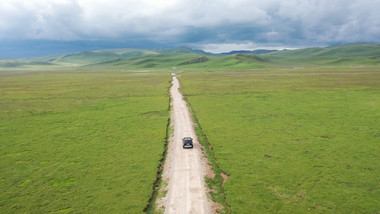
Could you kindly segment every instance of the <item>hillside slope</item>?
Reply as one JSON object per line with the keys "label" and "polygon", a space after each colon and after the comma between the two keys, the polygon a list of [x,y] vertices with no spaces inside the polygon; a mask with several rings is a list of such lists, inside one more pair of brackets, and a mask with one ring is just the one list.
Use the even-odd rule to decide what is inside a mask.
{"label": "hillside slope", "polygon": [[378,65],[380,62],[380,43],[353,43],[355,44],[338,45],[322,48],[309,48],[293,50],[285,50],[268,53],[261,55],[270,59],[274,62],[281,65],[285,65],[289,64],[296,65],[308,64],[315,65],[350,65],[348,64]]}
{"label": "hillside slope", "polygon": [[223,54],[214,54],[205,52],[201,50],[194,50],[183,47],[172,49],[158,49],[154,50],[142,49],[119,49],[96,51],[83,52],[60,55],[23,59],[7,60],[0,60],[0,68],[19,68],[40,67],[85,66],[86,68],[129,69],[171,69],[175,67],[178,69],[255,69],[279,67],[310,66],[372,66],[376,66],[380,65],[380,43],[353,43],[355,44],[338,45],[327,47],[321,47],[292,50],[272,51],[260,51],[261,54],[251,54],[254,52],[231,52],[227,55]]}

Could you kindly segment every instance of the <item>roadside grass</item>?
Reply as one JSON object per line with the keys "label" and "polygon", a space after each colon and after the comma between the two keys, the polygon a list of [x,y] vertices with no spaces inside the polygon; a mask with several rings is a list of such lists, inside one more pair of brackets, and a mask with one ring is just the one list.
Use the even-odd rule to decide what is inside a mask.
{"label": "roadside grass", "polygon": [[380,194],[379,188],[380,140],[380,74],[378,69],[310,70],[277,70],[189,73],[183,73],[180,78],[182,89],[212,147],[217,163],[221,169],[230,176],[224,185],[224,193],[233,213],[377,213],[380,209],[378,201]]}
{"label": "roadside grass", "polygon": [[226,199],[223,187],[224,183],[224,180],[222,176],[223,171],[220,168],[215,157],[212,146],[208,140],[203,130],[198,121],[190,104],[189,103],[192,116],[192,118],[195,124],[195,131],[198,137],[198,141],[203,147],[212,171],[214,175],[209,177],[207,175],[205,178],[209,191],[209,195],[212,201],[216,202],[218,204],[216,208],[217,213],[230,213],[230,207]]}
{"label": "roadside grass", "polygon": [[170,77],[169,73],[132,73],[111,71],[95,72],[68,71],[62,72],[53,71],[47,72],[28,71],[24,72],[0,71],[0,80],[0,213],[142,213],[149,200],[166,141],[166,127],[169,116],[168,107],[168,92]]}
{"label": "roadside grass", "polygon": [[[162,213],[164,212],[163,207],[157,207],[157,205],[159,205],[158,199],[159,200],[166,196],[167,192],[166,190],[167,186],[167,181],[162,179],[162,176],[164,172],[165,163],[168,151],[168,146],[170,139],[171,134],[172,135],[173,131],[172,122],[171,124],[171,120],[170,116],[167,120],[166,131],[164,149],[162,153],[156,176],[156,179],[153,186],[153,190],[151,196],[147,205],[144,209],[145,214],[146,213]],[[168,108],[168,112],[172,111],[171,97],[169,97]],[[168,89],[168,95],[170,92],[170,88],[172,87],[172,83],[171,83],[169,88]]]}

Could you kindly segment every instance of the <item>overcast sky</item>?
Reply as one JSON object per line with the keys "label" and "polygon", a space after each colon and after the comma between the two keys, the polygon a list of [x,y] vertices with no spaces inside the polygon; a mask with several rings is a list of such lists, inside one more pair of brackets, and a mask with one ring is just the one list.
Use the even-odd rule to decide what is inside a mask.
{"label": "overcast sky", "polygon": [[275,49],[298,47],[321,46],[340,43],[365,42],[380,42],[380,0],[0,0],[0,50],[4,58],[4,52],[14,49],[22,52],[24,47],[34,47],[38,46],[64,49],[65,46],[75,48],[94,48],[121,47],[161,48],[181,46],[202,49],[213,52],[221,52],[233,50],[249,50],[263,48]]}

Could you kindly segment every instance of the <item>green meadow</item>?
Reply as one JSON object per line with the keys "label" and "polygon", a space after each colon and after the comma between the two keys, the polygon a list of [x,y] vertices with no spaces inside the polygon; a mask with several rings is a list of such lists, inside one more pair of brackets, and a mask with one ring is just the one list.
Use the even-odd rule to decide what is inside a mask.
{"label": "green meadow", "polygon": [[187,48],[163,49],[119,49],[76,53],[20,59],[0,59],[0,213],[140,213],[154,210],[155,188],[160,186],[160,165],[164,159],[168,129],[170,72],[179,74],[183,93],[192,110],[200,140],[207,148],[210,143],[209,158],[215,172],[225,172],[229,177],[224,184],[220,175],[207,180],[211,188],[216,189],[209,194],[226,208],[221,212],[244,213],[379,213],[380,117],[380,43],[356,43],[326,47],[258,53],[213,54]]}
{"label": "green meadow", "polygon": [[324,69],[260,70],[220,72],[186,72],[181,74],[180,79],[182,90],[212,148],[218,165],[229,177],[223,187],[226,199],[233,213],[378,213],[380,209],[379,201],[380,195],[379,177],[380,153],[380,74],[378,69],[336,69]]}
{"label": "green meadow", "polygon": [[42,69],[44,70],[28,70],[0,71],[0,213],[142,213],[150,198],[157,171],[166,141],[166,132],[169,115],[168,109],[169,101],[168,92],[171,78],[169,73],[157,72],[151,73],[141,72],[100,71],[70,70],[65,71]]}

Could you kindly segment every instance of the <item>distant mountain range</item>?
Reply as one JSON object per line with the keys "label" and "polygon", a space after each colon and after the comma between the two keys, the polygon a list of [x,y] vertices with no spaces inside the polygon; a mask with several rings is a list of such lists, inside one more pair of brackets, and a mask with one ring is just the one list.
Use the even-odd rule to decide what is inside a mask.
{"label": "distant mountain range", "polygon": [[0,60],[0,68],[6,69],[19,68],[62,67],[79,67],[91,69],[99,68],[131,69],[173,69],[174,66],[177,69],[251,69],[281,67],[304,66],[351,66],[355,65],[370,66],[380,66],[380,43],[353,43],[355,44],[338,45],[321,48],[322,47],[291,50],[278,50],[232,51],[227,53],[217,54],[210,53],[200,50],[195,50],[184,47],[172,49],[117,49],[97,51],[91,51],[40,57],[13,59],[6,59]]}
{"label": "distant mountain range", "polygon": [[279,50],[270,50],[260,49],[258,50],[251,51],[245,50],[237,50],[224,53],[221,53],[221,55],[226,55],[243,54],[263,54],[277,51]]}

